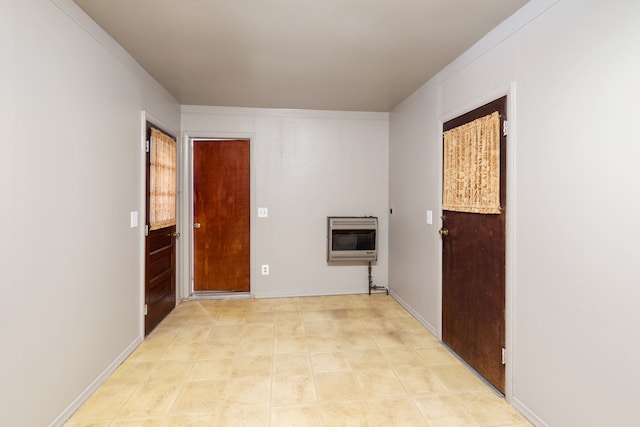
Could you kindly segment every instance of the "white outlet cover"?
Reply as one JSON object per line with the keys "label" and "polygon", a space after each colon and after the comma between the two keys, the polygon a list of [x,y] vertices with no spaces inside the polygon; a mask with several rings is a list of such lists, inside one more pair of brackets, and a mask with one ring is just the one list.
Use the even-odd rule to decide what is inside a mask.
{"label": "white outlet cover", "polygon": [[268,208],[264,207],[260,207],[262,208],[258,208],[258,217],[261,218],[267,218],[268,216]]}

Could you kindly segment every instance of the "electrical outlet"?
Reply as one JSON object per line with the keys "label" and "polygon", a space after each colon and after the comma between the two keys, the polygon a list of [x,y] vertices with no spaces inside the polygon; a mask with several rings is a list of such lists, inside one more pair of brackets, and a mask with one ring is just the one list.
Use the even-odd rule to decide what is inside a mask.
{"label": "electrical outlet", "polygon": [[261,274],[264,275],[268,275],[270,274],[269,265],[267,264],[261,266]]}
{"label": "electrical outlet", "polygon": [[258,208],[258,217],[261,218],[267,218],[268,216],[268,208],[264,207],[260,207],[262,208]]}

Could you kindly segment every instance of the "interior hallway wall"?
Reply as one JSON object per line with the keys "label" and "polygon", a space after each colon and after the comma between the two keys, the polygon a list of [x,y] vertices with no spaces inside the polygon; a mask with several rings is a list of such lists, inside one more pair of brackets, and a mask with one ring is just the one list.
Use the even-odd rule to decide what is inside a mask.
{"label": "interior hallway wall", "polygon": [[[390,201],[400,215],[390,217],[390,282],[393,292],[433,330],[440,331],[440,262],[439,223],[429,228],[424,221],[424,209],[433,208],[440,216],[441,123],[482,103],[510,92],[509,166],[508,281],[510,287],[508,329],[511,338],[508,351],[509,399],[538,425],[571,426],[631,425],[637,418],[635,396],[640,377],[635,356],[640,353],[639,325],[640,275],[637,268],[640,206],[640,169],[636,165],[640,150],[637,131],[640,61],[636,53],[640,40],[640,3],[633,1],[532,0],[391,113],[390,163],[391,190]],[[395,248],[408,241],[424,264],[406,263]],[[416,158],[425,159],[419,172]],[[416,229],[416,239],[405,238]],[[407,173],[406,163],[417,167]],[[423,265],[435,267],[427,272]]]}
{"label": "interior hallway wall", "polygon": [[0,140],[0,192],[2,203],[0,218],[4,226],[0,260],[0,343],[0,424],[10,426],[41,426],[60,423],[98,378],[141,340],[140,259],[142,228],[130,228],[130,211],[145,212],[141,202],[141,110],[145,110],[168,126],[179,130],[179,105],[161,88],[109,37],[70,0],[11,0],[0,3],[0,117],[3,136]]}
{"label": "interior hallway wall", "polygon": [[[388,274],[388,113],[376,113],[182,106],[182,129],[189,137],[249,137],[252,141],[251,159],[253,196],[252,215],[252,251],[251,292],[257,297],[297,296],[366,293],[368,285],[366,264],[346,265],[327,265],[327,216],[377,216],[379,220],[378,246],[380,255],[373,267],[373,274],[377,283],[386,287]],[[257,207],[268,207],[269,218],[257,218]],[[260,274],[261,264],[270,264],[270,273],[267,277]]]}

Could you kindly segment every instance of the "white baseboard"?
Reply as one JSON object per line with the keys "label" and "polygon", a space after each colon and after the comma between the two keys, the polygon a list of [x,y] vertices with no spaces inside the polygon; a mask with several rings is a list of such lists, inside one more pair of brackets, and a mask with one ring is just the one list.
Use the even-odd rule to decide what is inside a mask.
{"label": "white baseboard", "polygon": [[518,398],[513,397],[509,403],[522,415],[532,424],[537,427],[548,427],[550,426],[533,413],[527,406],[520,402]]}
{"label": "white baseboard", "polygon": [[343,289],[331,289],[319,291],[313,291],[297,289],[293,289],[289,290],[285,290],[274,292],[255,293],[254,298],[269,298],[292,297],[322,296],[346,295],[365,294],[369,292],[365,291],[352,289],[347,290]]}
{"label": "white baseboard", "polygon": [[139,336],[121,352],[119,356],[106,368],[102,372],[59,416],[48,426],[50,427],[58,427],[63,425],[80,407],[105,381],[143,341],[143,337]]}
{"label": "white baseboard", "polygon": [[437,338],[440,340],[440,338],[435,328],[428,322],[418,313],[405,301],[401,298],[390,288],[389,293],[403,308],[404,308],[422,325]]}

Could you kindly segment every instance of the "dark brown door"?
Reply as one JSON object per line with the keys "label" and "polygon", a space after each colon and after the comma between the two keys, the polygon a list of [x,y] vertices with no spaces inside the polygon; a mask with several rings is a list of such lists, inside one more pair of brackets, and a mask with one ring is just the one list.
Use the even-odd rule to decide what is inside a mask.
{"label": "dark brown door", "polygon": [[149,126],[147,132],[147,139],[149,146],[147,152],[146,171],[145,272],[145,335],[150,332],[174,309],[176,302],[176,254],[175,245],[177,236],[175,221],[176,191],[176,160],[177,152],[175,139],[155,128]]}
{"label": "dark brown door", "polygon": [[193,142],[194,186],[193,190],[194,212],[194,291],[235,292],[248,292],[250,288],[250,167],[249,140],[199,140]]}
{"label": "dark brown door", "polygon": [[[506,96],[444,124],[444,132],[496,112],[500,114],[499,143],[499,192],[500,212],[491,214],[474,213],[443,210],[442,247],[443,292],[442,297],[442,333],[443,341],[491,384],[504,393],[505,378],[502,351],[505,345],[505,274],[506,166],[506,138],[501,130],[506,111]],[[465,173],[456,172],[459,177]]]}

